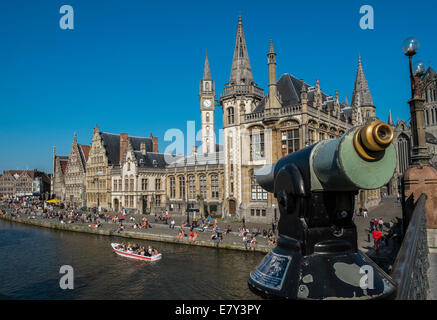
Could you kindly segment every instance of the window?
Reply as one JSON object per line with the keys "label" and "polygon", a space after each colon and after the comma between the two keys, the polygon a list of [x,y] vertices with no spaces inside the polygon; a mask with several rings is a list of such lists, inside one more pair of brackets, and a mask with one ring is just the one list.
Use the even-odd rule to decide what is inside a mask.
{"label": "window", "polygon": [[162,205],[161,204],[161,195],[156,195],[155,201],[155,205],[158,206]]}
{"label": "window", "polygon": [[206,181],[206,177],[205,175],[201,175],[200,177],[199,175],[200,192],[201,195],[203,199],[206,199],[207,195]]}
{"label": "window", "polygon": [[251,179],[251,189],[252,195],[251,199],[255,201],[263,201],[267,200],[267,191],[266,191],[263,189],[261,187],[256,181],[255,175],[252,172]]}
{"label": "window", "polygon": [[251,161],[255,160],[259,160],[264,158],[264,133],[259,133],[257,134],[251,134],[250,137],[250,159]]}
{"label": "window", "polygon": [[179,198],[181,199],[185,199],[186,196],[185,191],[185,178],[184,176],[180,176],[179,179]]}
{"label": "window", "polygon": [[127,177],[125,179],[125,191],[128,191],[129,189],[129,181]]}
{"label": "window", "polygon": [[254,216],[255,214],[255,209],[251,209],[251,216]]}
{"label": "window", "polygon": [[175,186],[175,177],[170,177],[170,198],[174,198],[176,197],[175,190],[176,189]]}
{"label": "window", "polygon": [[315,144],[315,139],[314,135],[315,133],[313,129],[309,129],[308,132],[308,139],[309,145],[311,145]]}
{"label": "window", "polygon": [[118,180],[118,190],[121,191],[122,191],[122,179]]}
{"label": "window", "polygon": [[142,179],[141,188],[141,190],[146,191],[148,186],[147,187],[148,183],[148,179]]}
{"label": "window", "polygon": [[160,190],[161,188],[161,180],[160,178],[156,178],[155,181],[155,190]]}
{"label": "window", "polygon": [[289,130],[282,132],[282,144],[286,146],[285,149],[287,150],[287,154],[291,154],[300,150],[300,146],[299,129],[291,129],[293,130]]}
{"label": "window", "polygon": [[211,186],[212,198],[216,198],[215,199],[219,198],[219,189],[218,176],[216,175],[212,175],[211,178]]}
{"label": "window", "polygon": [[134,180],[132,177],[130,180],[130,191],[134,191]]}
{"label": "window", "polygon": [[206,115],[206,122],[209,123],[210,119],[209,112],[207,112]]}
{"label": "window", "polygon": [[114,180],[113,183],[113,187],[114,191],[117,191],[117,180]]}
{"label": "window", "polygon": [[228,110],[228,124],[233,124],[234,122],[234,109],[233,107],[229,107]]}
{"label": "window", "polygon": [[195,176],[191,175],[188,178],[189,196],[190,199],[195,199],[196,194],[195,193]]}

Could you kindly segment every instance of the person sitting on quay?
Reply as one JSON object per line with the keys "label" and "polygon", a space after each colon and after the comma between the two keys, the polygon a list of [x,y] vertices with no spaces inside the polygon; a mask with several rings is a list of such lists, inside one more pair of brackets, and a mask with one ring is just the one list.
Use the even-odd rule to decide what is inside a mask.
{"label": "person sitting on quay", "polygon": [[181,228],[183,227],[181,227],[176,238],[179,240],[182,239],[185,235],[185,233],[183,229]]}
{"label": "person sitting on quay", "polygon": [[100,227],[101,227],[101,223],[96,223],[98,224],[92,224],[88,225],[88,227],[96,229]]}
{"label": "person sitting on quay", "polygon": [[175,222],[174,217],[171,221],[169,228],[174,229],[175,226]]}
{"label": "person sitting on quay", "polygon": [[226,230],[225,234],[227,235],[228,234],[232,231],[232,229],[230,225],[228,224],[225,230]]}
{"label": "person sitting on quay", "polygon": [[251,249],[255,250],[256,241],[256,237],[254,236],[252,236],[252,238],[250,242],[250,248],[253,248]]}

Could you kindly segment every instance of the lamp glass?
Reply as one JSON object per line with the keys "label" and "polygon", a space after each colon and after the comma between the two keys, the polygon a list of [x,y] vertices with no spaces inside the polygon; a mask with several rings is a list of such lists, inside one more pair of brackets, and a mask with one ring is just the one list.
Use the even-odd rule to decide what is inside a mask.
{"label": "lamp glass", "polygon": [[413,67],[413,70],[414,76],[418,76],[419,77],[425,74],[426,70],[426,64],[422,61],[418,61],[417,63],[416,61]]}
{"label": "lamp glass", "polygon": [[418,39],[414,37],[410,37],[406,39],[405,39],[402,46],[402,49],[405,55],[410,56],[411,56],[415,55],[420,47],[420,43]]}

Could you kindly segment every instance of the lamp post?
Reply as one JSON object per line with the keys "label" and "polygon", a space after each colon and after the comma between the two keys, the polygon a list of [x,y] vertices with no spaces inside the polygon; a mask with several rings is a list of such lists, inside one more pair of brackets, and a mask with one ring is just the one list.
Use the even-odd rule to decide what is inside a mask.
{"label": "lamp post", "polygon": [[[413,56],[416,55],[420,47],[420,43],[417,38],[411,37],[405,40],[402,46],[403,53],[409,58],[410,88],[411,86],[411,98],[408,102],[410,106],[411,122],[411,130],[413,142],[412,155],[411,157],[412,163],[410,167],[405,173],[403,177],[403,195],[404,201],[412,197],[411,201],[415,204],[421,194],[425,193],[428,197],[426,205],[427,227],[430,229],[437,229],[437,205],[433,205],[437,197],[437,171],[430,164],[431,158],[426,145],[426,139],[424,109],[424,94],[422,78],[425,72],[426,68],[424,63],[419,61],[413,64]],[[409,211],[413,208],[404,208],[404,214],[406,209]]]}
{"label": "lamp post", "polygon": [[100,179],[99,181],[99,176],[103,175],[102,174],[102,172],[100,171],[96,173],[96,177],[97,176],[94,181],[97,181],[98,191],[98,200],[97,204],[98,213],[100,213],[100,192],[99,188],[100,182],[99,184]]}

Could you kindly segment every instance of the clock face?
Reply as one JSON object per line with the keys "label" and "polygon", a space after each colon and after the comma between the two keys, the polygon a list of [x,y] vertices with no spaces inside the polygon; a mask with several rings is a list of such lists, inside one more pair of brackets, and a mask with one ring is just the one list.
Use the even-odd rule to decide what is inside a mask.
{"label": "clock face", "polygon": [[211,106],[211,100],[207,99],[208,100],[204,100],[203,104],[206,108],[207,107]]}

